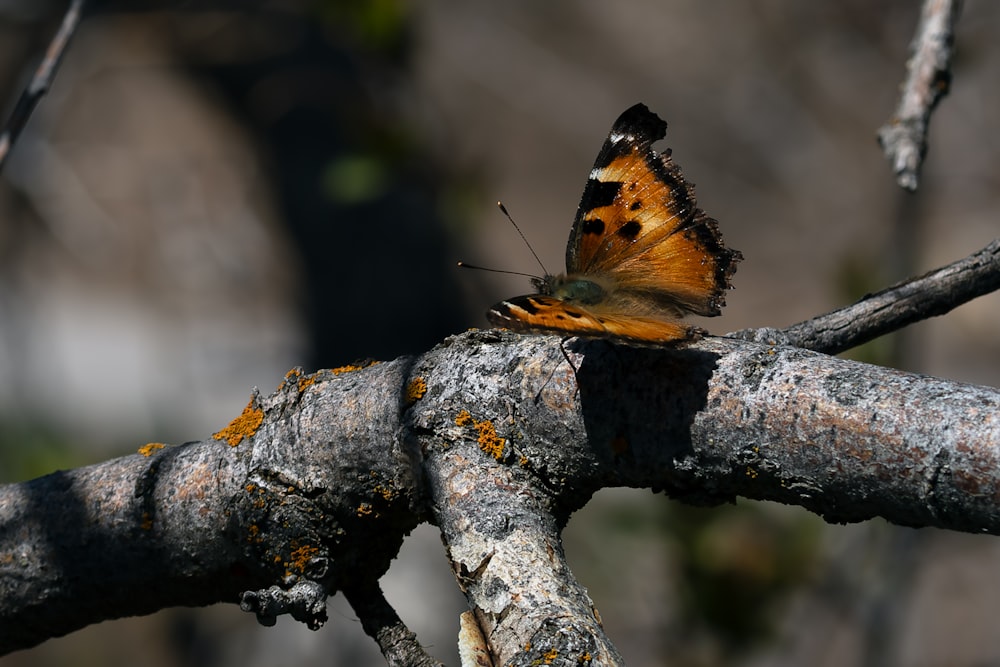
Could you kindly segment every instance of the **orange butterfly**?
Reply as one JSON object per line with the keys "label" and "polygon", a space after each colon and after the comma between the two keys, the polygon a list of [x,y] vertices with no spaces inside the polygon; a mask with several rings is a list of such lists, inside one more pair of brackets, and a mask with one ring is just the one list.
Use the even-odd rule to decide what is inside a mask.
{"label": "orange butterfly", "polygon": [[652,149],[652,143],[665,137],[667,124],[641,103],[626,110],[615,122],[589,176],[568,241],[565,274],[531,279],[538,294],[517,297],[495,304],[486,315],[492,324],[520,332],[555,332],[574,336],[608,338],[639,345],[675,343],[699,337],[704,331],[676,321],[688,313],[717,317],[725,303],[725,294],[742,253],[724,246],[716,221],[697,208],[693,190],[670,157],[670,149],[660,155]]}

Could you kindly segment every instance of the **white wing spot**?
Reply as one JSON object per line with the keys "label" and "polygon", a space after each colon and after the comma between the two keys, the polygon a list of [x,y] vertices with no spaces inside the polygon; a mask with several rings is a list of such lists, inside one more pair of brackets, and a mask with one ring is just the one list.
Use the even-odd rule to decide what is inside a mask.
{"label": "white wing spot", "polygon": [[521,313],[528,313],[525,309],[509,301],[504,301],[503,303],[509,310],[513,311],[517,311]]}

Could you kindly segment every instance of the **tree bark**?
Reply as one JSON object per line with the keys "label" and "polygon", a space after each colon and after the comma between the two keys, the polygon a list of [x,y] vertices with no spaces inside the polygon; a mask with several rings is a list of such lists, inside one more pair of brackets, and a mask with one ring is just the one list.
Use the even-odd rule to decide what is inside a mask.
{"label": "tree bark", "polygon": [[559,534],[567,519],[601,487],[649,487],[698,505],[732,502],[737,495],[801,505],[833,522],[859,521],[879,515],[896,524],[1000,533],[999,391],[886,369],[797,349],[724,338],[708,338],[681,349],[624,348],[610,343],[485,331],[453,337],[426,354],[360,368],[325,370],[309,376],[292,371],[271,396],[253,396],[244,413],[212,438],[174,447],[145,446],[139,454],[0,488],[0,652],[10,652],[104,619],[151,612],[164,606],[238,602],[265,623],[286,612],[316,628],[325,620],[325,596],[344,589],[370,632],[388,637],[398,655],[408,631],[390,614],[386,622],[373,621],[364,608],[379,608],[377,583],[408,531],[424,520],[440,526],[452,565],[495,663],[620,664],[621,659],[601,628],[599,616],[564,560]]}

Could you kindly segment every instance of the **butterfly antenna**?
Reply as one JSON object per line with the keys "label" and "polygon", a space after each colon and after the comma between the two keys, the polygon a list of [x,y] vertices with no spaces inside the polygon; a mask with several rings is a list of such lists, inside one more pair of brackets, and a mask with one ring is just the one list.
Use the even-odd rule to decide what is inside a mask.
{"label": "butterfly antenna", "polygon": [[497,273],[515,275],[528,277],[534,279],[538,277],[530,274],[520,272],[489,268],[471,264],[460,260],[457,264],[458,267]]}
{"label": "butterfly antenna", "polygon": [[513,219],[501,201],[497,201],[497,205],[501,211],[513,226],[524,242],[527,247],[538,263],[542,270],[544,275],[548,276],[549,273],[529,242],[524,234]]}

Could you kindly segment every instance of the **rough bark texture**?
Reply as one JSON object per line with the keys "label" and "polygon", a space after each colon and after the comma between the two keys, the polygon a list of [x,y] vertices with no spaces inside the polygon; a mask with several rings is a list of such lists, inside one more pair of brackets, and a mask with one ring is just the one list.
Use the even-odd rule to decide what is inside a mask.
{"label": "rough bark texture", "polygon": [[419,659],[432,664],[377,593],[377,582],[408,531],[424,520],[440,526],[451,562],[496,664],[621,664],[586,594],[565,565],[559,530],[596,490],[609,486],[650,487],[693,503],[729,502],[739,495],[802,505],[832,521],[859,521],[876,515],[903,524],[1000,534],[1000,391],[889,370],[796,349],[713,337],[683,349],[657,350],[493,331],[455,336],[425,355],[356,369],[289,375],[271,397],[253,397],[243,414],[211,440],[158,449],[0,489],[0,651],[8,652],[107,618],[150,612],[163,606],[239,601],[266,623],[287,612],[316,627],[325,619],[325,596],[343,589],[393,665]]}

